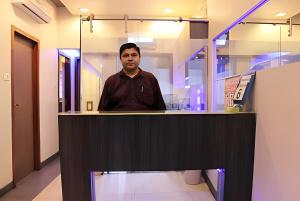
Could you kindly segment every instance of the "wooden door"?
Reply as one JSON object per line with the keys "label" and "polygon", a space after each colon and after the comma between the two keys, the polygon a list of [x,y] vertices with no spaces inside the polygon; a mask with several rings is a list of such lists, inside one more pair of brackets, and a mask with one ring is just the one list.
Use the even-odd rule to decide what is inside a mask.
{"label": "wooden door", "polygon": [[13,172],[14,182],[17,182],[29,174],[35,169],[39,169],[40,162],[39,155],[39,148],[38,109],[37,76],[37,64],[38,58],[37,43],[29,38],[14,30],[12,32],[12,101],[12,121],[13,127],[12,132]]}

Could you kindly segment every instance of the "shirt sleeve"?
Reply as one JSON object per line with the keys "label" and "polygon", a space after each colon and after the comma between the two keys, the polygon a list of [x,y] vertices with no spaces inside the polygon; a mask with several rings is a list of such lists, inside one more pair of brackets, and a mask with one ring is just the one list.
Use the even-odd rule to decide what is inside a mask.
{"label": "shirt sleeve", "polygon": [[164,102],[160,88],[159,84],[156,78],[154,76],[154,86],[153,86],[155,90],[154,89],[155,93],[155,101],[156,99],[155,108],[158,110],[166,110],[165,102]]}
{"label": "shirt sleeve", "polygon": [[109,91],[109,80],[106,80],[101,96],[98,107],[98,111],[105,111],[109,110],[109,98],[110,100]]}

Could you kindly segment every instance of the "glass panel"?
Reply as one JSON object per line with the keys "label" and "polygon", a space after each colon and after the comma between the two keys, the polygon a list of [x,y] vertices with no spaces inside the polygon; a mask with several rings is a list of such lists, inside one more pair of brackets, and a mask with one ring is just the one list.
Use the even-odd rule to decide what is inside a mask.
{"label": "glass panel", "polygon": [[261,70],[275,67],[280,65],[280,61],[282,52],[280,52],[281,46],[280,40],[281,30],[281,25],[276,26],[272,24],[239,24],[227,33],[223,35],[220,39],[216,41],[217,55],[216,78],[215,83],[216,111],[224,111],[224,79],[228,77],[240,74],[244,74],[253,71]]}
{"label": "glass panel", "polygon": [[200,52],[196,56],[189,60],[187,66],[188,68],[186,80],[186,87],[188,88],[189,106],[190,107],[185,107],[182,109],[189,109],[193,111],[204,111],[207,109],[206,106],[206,96],[207,70],[207,66],[206,55],[204,51]]}
{"label": "glass panel", "polygon": [[223,108],[224,102],[224,79],[231,76],[261,70],[283,66],[291,63],[300,62],[300,13],[287,20],[282,20],[266,19],[262,20],[248,19],[232,28],[231,30],[220,37],[216,42],[216,54],[217,64],[214,68],[215,76],[214,84],[215,90],[215,109],[221,111],[225,109]]}
{"label": "glass panel", "polygon": [[[141,49],[141,60],[140,67],[144,70],[153,73],[158,80],[167,109],[174,110],[188,109],[189,110],[206,110],[206,58],[202,57],[190,62],[187,62],[191,54],[207,44],[207,40],[199,39],[195,39],[191,40],[189,34],[189,22],[183,22],[145,21],[144,22],[136,21],[123,21],[93,20],[93,27],[91,32],[90,21],[83,21],[81,25],[81,92],[82,110],[86,111],[87,103],[92,104],[93,111],[96,111],[106,79],[111,75],[119,72],[122,68],[119,58],[119,48],[123,43],[130,42],[135,42]],[[192,81],[190,90],[185,88],[185,76],[188,71]],[[196,97],[197,102],[200,98],[200,103],[197,107],[194,102],[191,108],[191,101],[195,101],[194,93],[199,93]],[[186,66],[189,66],[186,73]]]}

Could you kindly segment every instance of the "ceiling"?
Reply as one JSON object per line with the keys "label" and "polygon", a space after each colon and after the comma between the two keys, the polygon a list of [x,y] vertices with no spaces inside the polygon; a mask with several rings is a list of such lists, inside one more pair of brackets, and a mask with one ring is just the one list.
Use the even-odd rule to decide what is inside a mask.
{"label": "ceiling", "polygon": [[[248,19],[252,19],[271,20],[285,20],[299,13],[300,13],[300,5],[299,0],[271,0],[264,5],[264,6],[260,8],[250,16],[249,17]],[[285,12],[288,14],[282,17],[276,17],[275,14],[279,12]]]}
{"label": "ceiling", "polygon": [[[202,18],[200,11],[204,1],[206,7],[206,0],[60,0],[71,13],[75,15],[81,15],[79,8],[89,8],[91,12],[95,15],[108,16],[122,16],[126,15],[131,16],[156,17],[182,17],[186,18],[195,17]],[[164,8],[169,8],[173,11],[169,13],[164,13]],[[58,0],[51,0],[54,1],[60,1]]]}
{"label": "ceiling", "polygon": [[[51,0],[60,8],[63,4],[73,15],[81,15],[79,8],[89,8],[94,15],[109,16],[122,16],[126,15],[131,16],[154,17],[175,17],[198,18],[207,18],[206,4],[208,0],[129,0],[125,1],[117,0]],[[260,8],[251,15],[249,16],[247,20],[257,20],[261,21],[268,20],[285,20],[296,15],[296,14],[300,13],[300,5],[299,0],[269,0],[264,6]],[[277,17],[274,15],[278,12],[286,12],[288,15],[281,17]],[[165,8],[173,9],[171,13],[164,13]]]}
{"label": "ceiling", "polygon": [[64,4],[59,0],[50,0],[58,7],[64,7]]}

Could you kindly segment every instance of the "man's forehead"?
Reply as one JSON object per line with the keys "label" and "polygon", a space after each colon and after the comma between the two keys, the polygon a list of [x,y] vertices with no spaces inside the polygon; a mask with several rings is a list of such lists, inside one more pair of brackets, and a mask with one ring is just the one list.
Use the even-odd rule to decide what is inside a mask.
{"label": "man's forehead", "polygon": [[130,49],[123,49],[125,50],[121,53],[123,54],[128,53],[128,54],[133,53],[138,53],[136,49],[132,48],[128,48]]}

